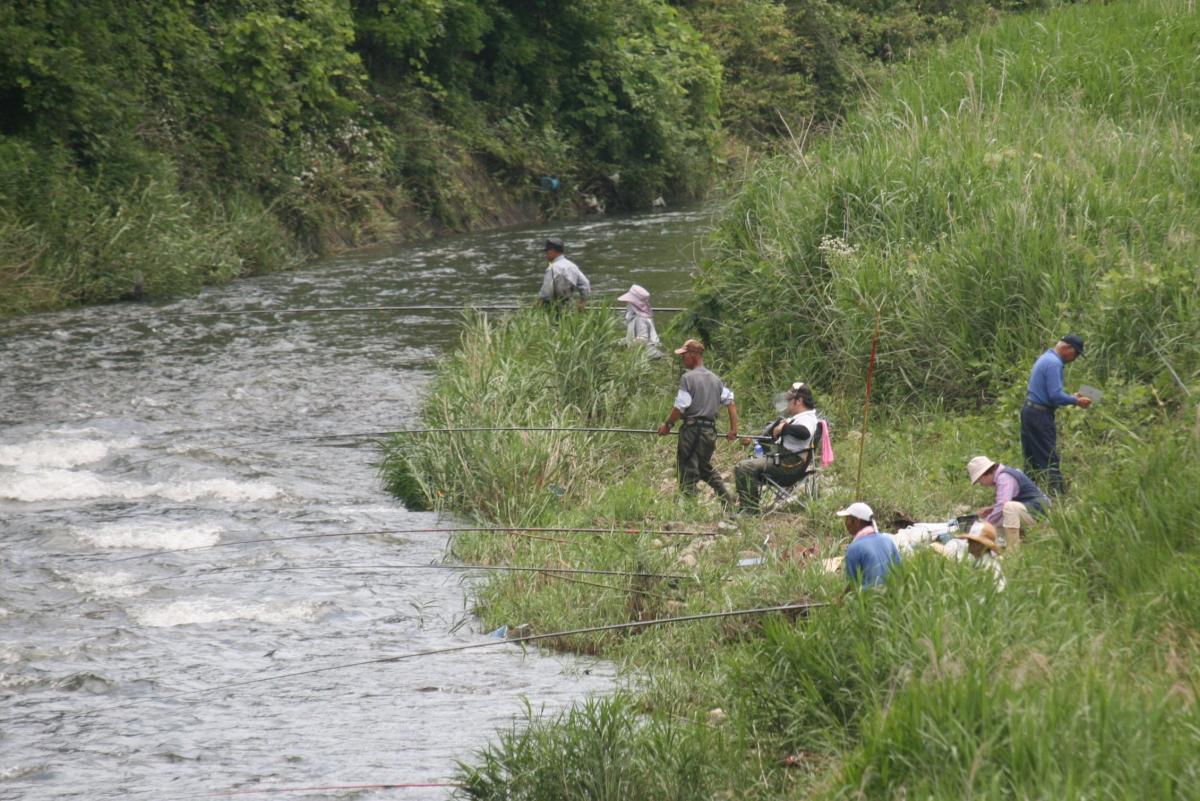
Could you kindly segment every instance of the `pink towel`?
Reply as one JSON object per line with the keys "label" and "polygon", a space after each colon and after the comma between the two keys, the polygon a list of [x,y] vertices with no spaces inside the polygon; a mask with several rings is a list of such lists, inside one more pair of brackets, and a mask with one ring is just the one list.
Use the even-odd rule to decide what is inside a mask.
{"label": "pink towel", "polygon": [[820,463],[822,467],[827,467],[833,462],[835,457],[830,440],[831,439],[828,422],[824,420],[820,420],[818,425],[823,427],[823,433],[821,437],[821,446]]}

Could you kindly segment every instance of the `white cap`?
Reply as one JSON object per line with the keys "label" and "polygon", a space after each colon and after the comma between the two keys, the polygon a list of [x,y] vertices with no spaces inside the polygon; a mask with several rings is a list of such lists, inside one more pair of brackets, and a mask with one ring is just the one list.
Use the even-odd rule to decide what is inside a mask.
{"label": "white cap", "polygon": [[867,522],[873,521],[873,511],[870,506],[863,502],[854,502],[844,509],[837,511],[837,516],[844,517],[849,516]]}
{"label": "white cap", "polygon": [[972,484],[978,483],[979,479],[990,469],[997,464],[985,456],[976,456],[970,460],[967,466],[968,475]]}

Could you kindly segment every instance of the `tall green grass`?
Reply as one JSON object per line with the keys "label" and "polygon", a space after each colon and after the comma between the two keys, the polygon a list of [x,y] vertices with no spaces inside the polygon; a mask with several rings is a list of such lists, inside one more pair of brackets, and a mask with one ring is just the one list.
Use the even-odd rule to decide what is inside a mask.
{"label": "tall green grass", "polygon": [[1194,134],[1200,114],[1200,63],[1195,58],[1200,21],[1190,4],[1177,0],[1142,1],[1065,7],[1037,19],[1010,18],[902,72],[836,134],[811,151],[764,163],[730,204],[701,277],[695,312],[706,338],[728,352],[747,352],[740,376],[757,382],[799,372],[837,390],[857,389],[878,310],[882,325],[876,392],[883,399],[954,402],[991,397],[1021,374],[1035,355],[1069,329],[1085,336],[1092,374],[1133,376],[1172,389],[1160,353],[1187,375],[1200,369],[1200,289],[1195,266],[1200,259],[1199,144]]}
{"label": "tall green grass", "polygon": [[[426,502],[490,521],[550,525],[666,525],[715,533],[704,539],[566,536],[557,541],[491,535],[455,539],[456,557],[536,565],[570,565],[689,574],[687,580],[609,580],[604,588],[535,574],[497,578],[476,593],[477,611],[490,623],[528,623],[538,631],[808,599],[830,602],[799,620],[745,618],[671,626],[556,643],[616,660],[637,678],[620,698],[514,727],[463,770],[468,795],[479,798],[1145,798],[1199,797],[1200,592],[1195,591],[1200,435],[1187,394],[1165,370],[1169,361],[1189,391],[1197,388],[1196,149],[1188,126],[1196,120],[1199,24],[1188,6],[1164,0],[1081,6],[1003,24],[908,71],[827,145],[799,159],[771,163],[748,184],[719,230],[693,318],[732,371],[746,430],[770,413],[769,395],[798,376],[814,385],[819,408],[831,417],[837,461],[822,477],[823,495],[797,512],[717,530],[712,505],[681,500],[674,489],[670,441],[478,437],[393,445],[387,469],[415,483]],[[1072,365],[1071,384],[1084,378],[1109,390],[1103,403],[1059,415],[1060,446],[1073,489],[1003,562],[1008,587],[1001,593],[988,574],[925,551],[907,558],[882,590],[844,595],[845,578],[823,571],[819,559],[844,553],[845,537],[833,510],[853,499],[871,502],[885,530],[909,520],[940,520],[990,501],[988,490],[970,484],[963,466],[976,453],[1020,465],[1017,410],[1031,357],[1069,327],[1089,339],[1088,357]],[[426,413],[430,424],[590,422],[646,428],[662,419],[678,369],[609,346],[620,334],[611,318],[521,316],[499,323],[476,318],[437,382]],[[877,404],[869,431],[859,432],[861,368],[878,307],[883,318]],[[718,462],[726,471],[743,452],[718,445]],[[765,558],[761,566],[738,567],[747,554]],[[798,545],[817,553],[787,560]]]}

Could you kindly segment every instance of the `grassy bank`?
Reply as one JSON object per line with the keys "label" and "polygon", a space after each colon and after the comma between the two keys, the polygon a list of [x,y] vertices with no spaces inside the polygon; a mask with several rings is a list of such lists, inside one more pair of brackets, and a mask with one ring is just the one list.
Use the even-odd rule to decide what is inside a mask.
{"label": "grassy bank", "polygon": [[[673,439],[614,435],[468,435],[392,441],[383,471],[390,487],[408,501],[506,525],[669,529],[679,535],[458,536],[452,556],[468,562],[587,567],[686,575],[688,579],[604,578],[591,584],[533,573],[490,580],[475,599],[486,625],[529,624],[534,632],[804,600],[831,602],[799,619],[724,619],[564,641],[557,646],[613,658],[629,672],[628,689],[553,719],[524,721],[463,767],[468,796],[487,799],[934,798],[1161,798],[1198,796],[1200,599],[1194,586],[1200,551],[1191,529],[1200,509],[1200,423],[1192,394],[1200,394],[1194,262],[1198,158],[1188,127],[1195,113],[1197,19],[1185,4],[1156,1],[1075,8],[1003,24],[916,67],[848,123],[850,134],[800,158],[768,163],[735,201],[715,237],[692,321],[710,340],[711,367],[732,380],[747,431],[775,416],[769,400],[780,385],[804,377],[831,423],[837,460],[822,476],[822,495],[793,512],[726,524],[709,494],[687,501],[674,492]],[[833,511],[861,494],[888,529],[910,520],[940,520],[989,500],[966,480],[964,463],[976,453],[1020,465],[1017,415],[1029,362],[1068,326],[1087,336],[1089,354],[1068,370],[1068,384],[1092,383],[1109,391],[1103,404],[1059,414],[1060,445],[1073,488],[1018,553],[1004,558],[1004,592],[983,573],[923,551],[907,559],[884,591],[842,595],[843,577],[825,573],[819,560],[842,553],[846,542]],[[559,322],[531,313],[504,320],[469,319],[459,349],[440,371],[425,412],[431,426],[534,424],[653,428],[668,412],[679,365],[619,345],[619,323],[599,315],[568,315]],[[862,381],[876,307],[883,318],[876,405],[858,492]],[[745,449],[722,442],[716,459],[726,474]],[[760,566],[737,567],[746,555],[766,558]]]}

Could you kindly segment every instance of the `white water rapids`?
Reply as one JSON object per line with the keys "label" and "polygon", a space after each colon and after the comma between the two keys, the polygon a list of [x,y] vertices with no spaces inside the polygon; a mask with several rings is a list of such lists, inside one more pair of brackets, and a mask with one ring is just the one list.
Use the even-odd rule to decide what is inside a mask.
{"label": "white water rapids", "polygon": [[[686,299],[691,243],[704,216],[679,213],[600,221],[561,229],[514,229],[356,255],[304,271],[245,281],[167,305],[125,304],[30,316],[0,324],[0,799],[164,799],[309,786],[450,781],[457,767],[525,710],[550,712],[613,687],[612,669],[603,663],[504,646],[384,665],[371,665],[165,700],[164,696],[283,673],[481,641],[486,637],[470,613],[470,578],[454,572],[277,572],[166,581],[175,574],[217,568],[441,561],[447,541],[443,535],[383,535],[299,540],[124,559],[161,550],[301,534],[439,526],[434,515],[409,512],[380,489],[373,446],[332,447],[320,442],[253,443],[289,437],[417,426],[420,403],[436,357],[454,344],[459,317],[453,313],[197,317],[194,312],[264,307],[504,303],[530,299],[542,280],[541,239],[560,232],[599,295],[612,299],[635,281],[650,288],[659,306]],[[445,799],[449,789],[288,792],[287,798]]]}

